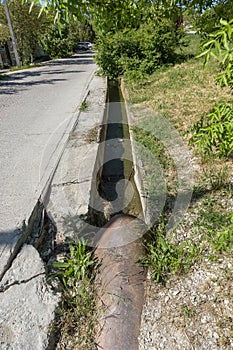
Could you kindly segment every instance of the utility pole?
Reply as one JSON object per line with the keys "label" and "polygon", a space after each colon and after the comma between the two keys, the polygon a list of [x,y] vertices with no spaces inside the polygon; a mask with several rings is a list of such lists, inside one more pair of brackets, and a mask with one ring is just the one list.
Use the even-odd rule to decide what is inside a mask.
{"label": "utility pole", "polygon": [[17,66],[21,66],[21,62],[20,62],[17,49],[16,42],[12,26],[9,11],[6,0],[3,0],[3,4],[4,6],[5,12],[7,19],[9,29],[12,42],[13,49],[15,57],[16,63]]}

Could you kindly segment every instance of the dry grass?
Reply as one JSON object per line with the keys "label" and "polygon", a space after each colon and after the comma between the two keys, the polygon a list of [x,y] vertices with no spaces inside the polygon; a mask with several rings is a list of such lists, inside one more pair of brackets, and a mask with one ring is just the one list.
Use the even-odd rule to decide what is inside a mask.
{"label": "dry grass", "polygon": [[83,135],[86,142],[90,143],[95,142],[97,141],[99,129],[99,125],[97,125],[95,126],[89,130],[86,134]]}
{"label": "dry grass", "polygon": [[187,62],[176,65],[168,68],[164,71],[157,72],[151,76],[149,80],[143,84],[133,85],[127,87],[129,94],[131,103],[139,103],[153,110],[162,114],[171,120],[180,131],[185,131],[199,119],[201,115],[211,110],[214,104],[232,99],[230,88],[221,88],[216,85],[214,78],[218,69],[216,64],[212,62],[208,69],[203,69],[203,63],[194,59]]}

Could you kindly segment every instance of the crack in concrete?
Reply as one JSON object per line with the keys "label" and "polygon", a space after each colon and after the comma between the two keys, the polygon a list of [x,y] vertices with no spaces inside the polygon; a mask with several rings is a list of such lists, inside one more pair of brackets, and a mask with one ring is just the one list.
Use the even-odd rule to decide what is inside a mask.
{"label": "crack in concrete", "polygon": [[25,280],[19,281],[15,281],[9,284],[5,285],[0,285],[0,293],[3,293],[10,288],[15,285],[19,285],[30,282],[32,280],[35,278],[36,278],[42,275],[45,275],[45,272],[41,272],[36,275],[29,278]]}
{"label": "crack in concrete", "polygon": [[76,180],[65,182],[57,184],[53,184],[52,187],[58,187],[67,186],[75,184],[80,184],[90,181],[90,177],[89,179],[81,180],[83,181]]}

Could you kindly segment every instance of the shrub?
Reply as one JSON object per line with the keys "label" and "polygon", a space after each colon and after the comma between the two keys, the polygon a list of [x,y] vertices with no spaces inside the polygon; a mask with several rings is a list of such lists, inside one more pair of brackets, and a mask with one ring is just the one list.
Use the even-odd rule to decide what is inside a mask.
{"label": "shrub", "polygon": [[212,111],[201,118],[191,129],[192,135],[190,139],[190,144],[194,144],[197,145],[198,151],[201,155],[206,156],[213,154],[220,158],[230,156],[233,151],[233,107],[232,103],[223,102],[213,107]]}
{"label": "shrub", "polygon": [[216,78],[220,86],[233,86],[233,19],[228,22],[224,20],[220,20],[220,28],[216,31],[210,34],[209,35],[207,41],[203,43],[201,47],[202,51],[196,58],[204,57],[205,59],[204,65],[208,63],[211,56],[219,62],[221,71],[222,71]]}
{"label": "shrub", "polygon": [[97,46],[98,51],[96,55],[96,60],[101,68],[103,74],[114,79],[125,73],[127,77],[140,78],[146,74],[150,74],[157,68],[164,64],[174,62],[175,58],[175,50],[181,36],[174,23],[168,19],[163,18],[159,21],[155,21],[148,23],[143,23],[139,29],[131,29],[119,31],[114,34],[110,33],[98,39]]}
{"label": "shrub", "polygon": [[48,30],[41,39],[41,43],[44,50],[51,58],[55,58],[66,57],[74,52],[74,49],[77,44],[79,40],[79,36],[78,27],[76,23],[72,23],[64,25],[60,29],[58,25],[54,25],[50,28]]}

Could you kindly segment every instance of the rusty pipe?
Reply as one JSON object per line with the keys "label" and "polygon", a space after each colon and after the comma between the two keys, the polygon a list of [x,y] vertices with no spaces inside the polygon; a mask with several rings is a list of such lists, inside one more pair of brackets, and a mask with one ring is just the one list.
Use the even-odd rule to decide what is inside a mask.
{"label": "rusty pipe", "polygon": [[141,314],[144,301],[144,283],[146,276],[146,270],[139,264],[135,262],[144,255],[143,234],[145,227],[142,221],[134,217],[123,214],[118,214],[109,221],[96,237],[96,244],[97,248],[95,254],[100,262],[100,269],[95,281],[97,287],[100,312],[101,317],[99,330],[96,341],[98,349],[107,350],[139,350],[138,339],[140,331]]}

